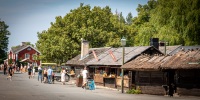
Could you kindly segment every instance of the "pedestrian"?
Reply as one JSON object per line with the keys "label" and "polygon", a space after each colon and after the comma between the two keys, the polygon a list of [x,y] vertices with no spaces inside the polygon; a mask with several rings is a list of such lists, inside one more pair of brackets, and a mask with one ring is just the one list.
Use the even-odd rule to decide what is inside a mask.
{"label": "pedestrian", "polygon": [[87,81],[87,76],[88,72],[85,66],[83,72],[82,70],[83,81],[82,88],[84,89],[86,85]]}
{"label": "pedestrian", "polygon": [[22,73],[23,67],[23,65],[21,63],[20,69],[20,73]]}
{"label": "pedestrian", "polygon": [[14,64],[13,64],[9,66],[8,70],[8,74],[7,81],[9,78],[11,82],[12,81],[13,71],[14,69],[13,68]]}
{"label": "pedestrian", "polygon": [[48,81],[49,84],[51,84],[53,71],[50,66],[47,71]]}
{"label": "pedestrian", "polygon": [[42,84],[42,69],[40,65],[38,68],[38,82],[40,79]]}
{"label": "pedestrian", "polygon": [[31,78],[31,74],[32,70],[31,66],[28,65],[28,70],[29,80]]}
{"label": "pedestrian", "polygon": [[11,67],[12,67],[12,76],[14,76],[14,72],[16,71],[16,64],[13,63]]}
{"label": "pedestrian", "polygon": [[44,74],[44,83],[48,82],[47,81],[47,69],[45,67],[43,72]]}
{"label": "pedestrian", "polygon": [[65,80],[66,82],[65,78],[66,70],[63,68],[62,67],[61,74],[61,79],[62,85],[65,85]]}
{"label": "pedestrian", "polygon": [[4,65],[4,75],[8,74],[6,72],[7,68],[7,64],[5,62]]}
{"label": "pedestrian", "polygon": [[35,67],[33,67],[32,74],[33,79],[35,75]]}

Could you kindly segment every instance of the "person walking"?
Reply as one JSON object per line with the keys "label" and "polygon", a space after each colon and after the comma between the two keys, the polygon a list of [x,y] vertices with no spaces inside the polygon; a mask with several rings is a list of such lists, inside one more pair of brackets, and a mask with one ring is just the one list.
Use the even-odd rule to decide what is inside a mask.
{"label": "person walking", "polygon": [[87,76],[88,72],[86,67],[85,66],[83,72],[82,70],[83,81],[82,88],[84,89],[86,85],[87,81]]}
{"label": "person walking", "polygon": [[61,79],[62,85],[66,85],[65,84],[66,79],[65,81],[65,75],[66,73],[65,68],[62,68],[61,73]]}
{"label": "person walking", "polygon": [[38,82],[40,79],[42,84],[42,69],[40,65],[38,68]]}
{"label": "person walking", "polygon": [[32,74],[33,79],[35,75],[35,67],[33,67]]}
{"label": "person walking", "polygon": [[31,74],[32,70],[31,66],[28,66],[28,70],[29,80],[31,78]]}
{"label": "person walking", "polygon": [[50,66],[47,71],[48,81],[49,84],[51,84],[53,71]]}
{"label": "person walking", "polygon": [[12,81],[13,71],[14,69],[13,68],[14,64],[13,64],[9,66],[8,71],[9,75],[8,73],[7,81],[9,78],[11,82]]}
{"label": "person walking", "polygon": [[4,75],[8,74],[6,73],[7,69],[7,65],[8,64],[4,63]]}
{"label": "person walking", "polygon": [[47,69],[45,67],[43,72],[44,76],[44,83],[48,82],[47,81]]}
{"label": "person walking", "polygon": [[20,73],[22,73],[23,67],[22,63],[20,66]]}

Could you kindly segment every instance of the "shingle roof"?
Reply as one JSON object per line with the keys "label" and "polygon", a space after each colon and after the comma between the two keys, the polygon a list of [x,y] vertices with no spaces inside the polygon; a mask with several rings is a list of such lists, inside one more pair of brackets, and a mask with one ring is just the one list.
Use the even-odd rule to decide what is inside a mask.
{"label": "shingle roof", "polygon": [[163,56],[159,55],[152,55],[154,56],[146,55],[141,55],[139,56],[135,59],[123,65],[121,68],[133,70],[159,70],[161,63],[165,62],[168,57]]}
{"label": "shingle roof", "polygon": [[[117,66],[121,66],[122,64],[122,48],[112,48],[108,50],[102,53],[100,53],[102,54],[98,56],[99,60],[100,61],[97,61],[94,59],[91,60],[86,63],[88,65],[106,65],[110,66],[112,65]],[[150,48],[152,48],[152,46],[138,46],[134,47],[125,47],[124,61],[125,63],[129,61],[139,55],[145,51]],[[116,59],[116,61],[114,60],[113,59],[109,52],[109,51],[113,51],[112,52]]]}
{"label": "shingle roof", "polygon": [[19,46],[21,45],[14,47],[11,48],[11,50],[14,54],[15,53],[20,50],[26,47],[28,45]]}
{"label": "shingle roof", "polygon": [[109,49],[110,49],[110,47],[107,47],[103,48],[90,48],[89,50],[89,54],[85,56],[86,57],[81,60],[80,57],[81,59],[81,54],[78,55],[70,60],[69,59],[66,63],[66,65],[77,66],[85,66],[88,61],[92,59],[95,59],[93,54],[92,51],[94,50],[97,56],[103,52]]}
{"label": "shingle roof", "polygon": [[178,53],[180,51],[184,50],[185,51],[189,51],[193,49],[194,50],[198,48],[200,48],[200,46],[198,45],[196,46],[180,46],[176,49],[175,49],[169,54],[172,55]]}
{"label": "shingle roof", "polygon": [[30,47],[35,50],[39,53],[40,53],[38,50],[30,45],[23,45],[21,46],[20,44],[19,46],[13,47],[12,46],[11,50],[13,53],[17,53],[21,51],[22,50],[26,49],[26,48]]}
{"label": "shingle roof", "polygon": [[171,51],[173,55],[164,56],[156,55],[151,56],[145,55],[141,55],[139,56],[135,59],[123,65],[121,68],[129,69],[134,70],[151,70],[168,69],[200,69],[200,47],[196,46],[182,46],[177,49]]}
{"label": "shingle roof", "polygon": [[[180,45],[177,45],[173,46],[166,46],[166,52],[168,55],[172,55],[173,54],[173,50],[174,52],[175,50],[180,48],[182,46]],[[159,50],[163,53],[165,53],[165,46],[159,46]]]}
{"label": "shingle roof", "polygon": [[164,69],[200,69],[200,47],[199,49],[187,51],[180,51],[176,54],[172,56],[171,57],[170,59],[161,65],[161,68]]}

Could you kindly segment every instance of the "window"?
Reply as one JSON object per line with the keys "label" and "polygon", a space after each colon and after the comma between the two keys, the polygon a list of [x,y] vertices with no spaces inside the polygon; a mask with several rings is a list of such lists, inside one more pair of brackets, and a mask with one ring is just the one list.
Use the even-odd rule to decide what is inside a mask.
{"label": "window", "polygon": [[26,49],[29,51],[32,49],[30,47]]}
{"label": "window", "polygon": [[27,54],[25,54],[25,59],[30,59],[30,54],[25,53]]}

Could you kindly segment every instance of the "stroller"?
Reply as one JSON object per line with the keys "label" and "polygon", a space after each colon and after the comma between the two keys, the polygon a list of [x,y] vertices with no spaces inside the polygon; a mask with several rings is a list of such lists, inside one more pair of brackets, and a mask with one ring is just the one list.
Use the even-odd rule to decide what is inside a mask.
{"label": "stroller", "polygon": [[85,88],[87,90],[95,90],[96,87],[95,84],[94,80],[90,78],[88,78],[87,81]]}

